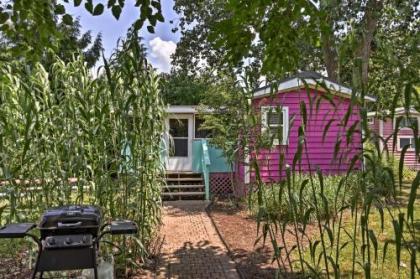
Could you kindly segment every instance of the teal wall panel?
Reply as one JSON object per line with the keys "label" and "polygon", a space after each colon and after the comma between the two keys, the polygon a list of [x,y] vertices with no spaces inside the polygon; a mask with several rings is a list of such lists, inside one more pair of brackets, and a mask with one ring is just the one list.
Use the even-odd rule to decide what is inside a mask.
{"label": "teal wall panel", "polygon": [[201,164],[202,160],[202,153],[201,148],[202,150],[201,144],[201,140],[193,140],[192,147],[192,157],[193,155],[192,162],[192,171],[195,172],[202,172]]}
{"label": "teal wall panel", "polygon": [[[213,146],[209,145],[209,152],[211,165],[210,166],[210,173],[221,172],[231,172],[231,168],[226,159],[223,155],[223,151],[220,149]],[[192,151],[193,158],[192,167],[193,172],[201,172],[202,151],[201,150],[201,139],[199,140],[193,140]]]}

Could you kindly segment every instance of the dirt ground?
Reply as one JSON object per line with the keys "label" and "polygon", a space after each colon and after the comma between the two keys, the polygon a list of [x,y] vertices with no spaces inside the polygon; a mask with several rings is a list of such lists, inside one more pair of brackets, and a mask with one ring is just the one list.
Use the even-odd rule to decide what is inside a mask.
{"label": "dirt ground", "polygon": [[[297,277],[295,274],[290,273],[290,269],[285,254],[280,260],[279,265],[275,260],[273,263],[273,248],[268,237],[265,246],[261,239],[256,245],[254,245],[257,238],[257,222],[249,213],[245,205],[241,204],[238,205],[225,200],[220,200],[214,202],[209,209],[209,213],[215,225],[230,251],[232,257],[236,264],[236,267],[242,278],[274,278],[276,271],[279,267],[292,278]],[[294,235],[286,232],[285,241],[289,250],[296,242],[296,239]],[[280,236],[276,236],[278,246],[283,246],[283,242]],[[314,228],[307,228],[308,231]]]}

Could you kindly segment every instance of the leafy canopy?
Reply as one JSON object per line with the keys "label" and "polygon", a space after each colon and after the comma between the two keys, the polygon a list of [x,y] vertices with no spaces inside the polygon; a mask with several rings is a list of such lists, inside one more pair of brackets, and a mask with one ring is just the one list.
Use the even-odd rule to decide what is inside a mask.
{"label": "leafy canopy", "polygon": [[[73,22],[73,17],[67,12],[64,4],[67,3],[84,9],[94,16],[102,15],[106,9],[110,10],[115,19],[119,19],[124,8],[132,8],[127,6],[125,0],[106,0],[106,6],[102,3],[96,3],[92,0],[75,0],[71,1],[67,0],[60,1],[42,0],[33,1],[21,0],[10,1],[6,0],[0,0],[0,33],[7,37],[12,37],[16,34],[19,34],[22,42],[14,47],[12,55],[15,57],[24,55],[38,62],[45,48],[57,49],[58,45],[57,38],[60,38],[60,31],[55,23],[58,17],[63,23],[71,26]],[[140,10],[140,17],[133,22],[133,27],[138,30],[147,23],[147,30],[154,34],[154,27],[157,23],[164,21],[160,0],[135,0],[134,7]]]}

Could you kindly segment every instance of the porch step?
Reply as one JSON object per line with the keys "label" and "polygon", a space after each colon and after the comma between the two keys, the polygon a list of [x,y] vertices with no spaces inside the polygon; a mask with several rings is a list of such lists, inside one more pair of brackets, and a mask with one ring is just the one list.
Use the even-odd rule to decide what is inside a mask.
{"label": "porch step", "polygon": [[200,184],[194,185],[187,185],[181,184],[183,185],[169,184],[171,185],[164,186],[163,189],[173,189],[190,188],[204,188],[204,185]]}
{"label": "porch step", "polygon": [[201,181],[204,180],[200,177],[193,177],[183,178],[179,177],[181,178],[168,177],[167,179],[166,177],[166,181]]}
{"label": "porch step", "polygon": [[167,196],[169,197],[174,196],[204,196],[205,194],[205,192],[164,192],[163,191],[162,196]]}
{"label": "porch step", "polygon": [[201,173],[189,172],[166,172],[166,184],[168,185],[162,187],[162,198],[165,200],[203,200],[205,197],[205,187],[203,178]]}

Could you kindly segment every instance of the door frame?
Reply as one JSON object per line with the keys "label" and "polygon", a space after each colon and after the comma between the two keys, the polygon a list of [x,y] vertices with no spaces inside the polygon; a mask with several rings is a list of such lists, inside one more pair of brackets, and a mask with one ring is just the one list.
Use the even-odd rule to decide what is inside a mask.
{"label": "door frame", "polygon": [[167,140],[166,138],[168,148],[169,148],[170,136],[170,132],[169,134],[170,129],[169,124],[170,119],[188,119],[188,142],[187,140],[188,148],[188,157],[174,156],[170,156],[168,151],[167,166],[167,171],[184,172],[192,172],[192,162],[193,158],[192,149],[192,143],[194,136],[194,114],[169,114],[165,120]]}

